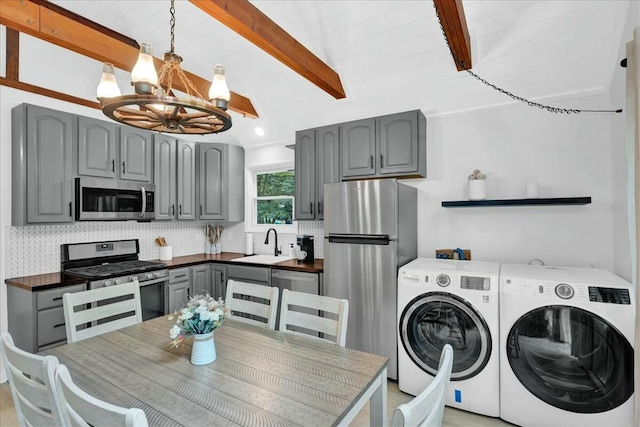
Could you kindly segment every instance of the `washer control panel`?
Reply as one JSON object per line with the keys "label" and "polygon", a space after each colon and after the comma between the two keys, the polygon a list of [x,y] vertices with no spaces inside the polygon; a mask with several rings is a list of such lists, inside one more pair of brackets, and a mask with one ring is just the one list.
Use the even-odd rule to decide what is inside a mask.
{"label": "washer control panel", "polygon": [[613,288],[601,287],[589,286],[589,300],[595,302],[630,305],[631,303],[629,291],[628,289]]}

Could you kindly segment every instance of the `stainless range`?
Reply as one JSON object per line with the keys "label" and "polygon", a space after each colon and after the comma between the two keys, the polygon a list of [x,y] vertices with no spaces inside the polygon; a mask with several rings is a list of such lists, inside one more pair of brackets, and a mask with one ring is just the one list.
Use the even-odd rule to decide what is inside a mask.
{"label": "stainless range", "polygon": [[138,260],[139,248],[139,239],[69,244],[61,245],[62,272],[66,275],[88,279],[88,289],[94,289],[138,280],[140,284],[140,290],[143,320],[147,320],[164,315],[167,311],[167,303],[165,295],[169,274],[166,264],[162,263]]}

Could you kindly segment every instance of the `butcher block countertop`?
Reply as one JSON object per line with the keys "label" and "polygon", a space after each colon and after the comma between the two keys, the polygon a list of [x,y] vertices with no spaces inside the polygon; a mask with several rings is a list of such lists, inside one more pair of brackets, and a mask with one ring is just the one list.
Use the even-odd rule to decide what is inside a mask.
{"label": "butcher block countertop", "polygon": [[[245,257],[244,253],[223,252],[215,255],[199,254],[177,257],[175,257],[171,260],[151,260],[165,263],[169,269],[192,266],[210,262],[236,264],[296,271],[312,273],[319,273],[324,271],[324,259],[315,259],[313,263],[299,262],[296,260],[289,260],[274,264],[262,264],[238,262],[232,262],[233,259]],[[85,283],[87,279],[65,277],[61,272],[43,274],[5,279],[5,283],[9,286],[13,286],[24,289],[28,291],[37,291],[60,287],[80,283]]]}

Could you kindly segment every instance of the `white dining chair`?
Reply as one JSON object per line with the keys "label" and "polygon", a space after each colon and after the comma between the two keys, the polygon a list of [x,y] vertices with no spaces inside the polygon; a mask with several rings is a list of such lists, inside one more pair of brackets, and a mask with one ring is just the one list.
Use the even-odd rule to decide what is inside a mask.
{"label": "white dining chair", "polygon": [[[329,297],[283,289],[282,296],[279,329],[281,331],[330,341],[344,347],[346,341],[349,305],[348,300]],[[318,333],[322,333],[324,338],[319,337]]]}
{"label": "white dining chair", "polygon": [[60,405],[64,426],[89,426],[98,427],[102,426],[109,427],[121,426],[126,427],[148,427],[148,422],[144,411],[138,408],[127,408],[116,406],[96,398],[79,388],[72,380],[66,365],[59,365],[55,372],[55,380],[57,397]]}
{"label": "white dining chair", "polygon": [[433,380],[422,392],[409,402],[398,406],[394,411],[391,423],[392,427],[416,426],[425,427],[441,427],[446,399],[446,391],[451,375],[454,353],[453,349],[450,344],[446,344],[443,349],[441,355],[437,374]]}
{"label": "white dining chair", "polygon": [[139,284],[138,280],[127,283],[74,293],[64,293],[63,302],[67,342],[71,343],[136,324],[142,322],[142,315]]}
{"label": "white dining chair", "polygon": [[59,364],[58,359],[53,356],[38,356],[24,351],[16,347],[9,332],[3,332],[0,336],[0,351],[12,394],[17,417],[20,426],[47,426],[62,425],[62,420],[60,408],[57,399],[55,389],[54,371]]}
{"label": "white dining chair", "polygon": [[[275,329],[279,295],[279,288],[232,280],[228,280],[226,292],[226,304],[230,309],[236,320],[258,326],[267,327],[270,329]],[[256,320],[254,316],[267,321]],[[250,316],[252,317],[243,317],[243,315]]]}

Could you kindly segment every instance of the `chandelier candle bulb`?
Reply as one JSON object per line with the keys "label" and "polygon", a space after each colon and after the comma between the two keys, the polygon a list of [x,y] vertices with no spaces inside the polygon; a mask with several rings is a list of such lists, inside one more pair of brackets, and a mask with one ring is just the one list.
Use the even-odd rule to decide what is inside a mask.
{"label": "chandelier candle bulb", "polygon": [[135,88],[135,92],[139,94],[153,94],[158,84],[158,76],[154,64],[152,54],[152,43],[141,42],[140,53],[137,61],[131,73],[132,84]]}
{"label": "chandelier candle bulb", "polygon": [[101,80],[98,86],[97,91],[97,98],[109,98],[122,95],[117,83],[114,72],[114,67],[112,63],[105,62],[103,65],[103,70]]}
{"label": "chandelier candle bulb", "polygon": [[224,66],[217,64],[214,68],[214,74],[212,82],[209,92],[209,99],[214,103],[216,107],[221,108],[225,110],[227,109],[228,102],[230,99],[230,92],[226,83],[225,72]]}

